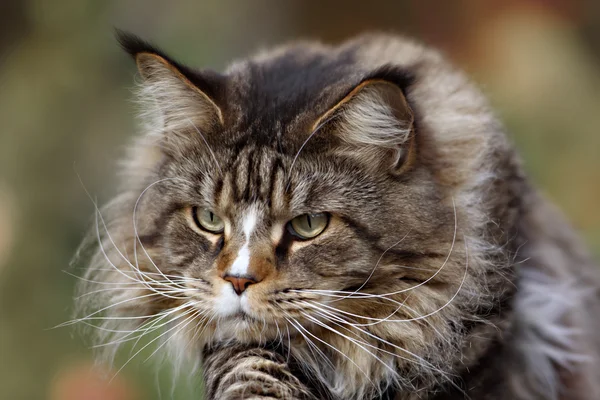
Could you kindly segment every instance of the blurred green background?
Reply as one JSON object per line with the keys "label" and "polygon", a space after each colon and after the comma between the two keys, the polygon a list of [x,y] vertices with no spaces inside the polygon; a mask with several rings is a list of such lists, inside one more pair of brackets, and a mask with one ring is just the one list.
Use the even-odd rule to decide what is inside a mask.
{"label": "blurred green background", "polygon": [[158,44],[180,60],[195,66],[222,69],[228,61],[279,42],[304,36],[334,42],[368,29],[407,33],[443,49],[448,56],[471,75],[491,99],[525,158],[527,170],[543,191],[561,207],[584,236],[595,255],[600,255],[600,48],[600,1],[551,0],[367,1],[360,0],[328,1],[305,0],[279,1],[38,0],[34,1],[0,0],[0,399],[93,399],[83,392],[95,392],[98,399],[119,400],[166,398],[190,399],[189,385],[171,382],[165,367],[157,376],[153,364],[134,360],[111,385],[105,385],[87,370],[92,360],[85,341],[71,329],[47,329],[69,319],[75,279],[64,273],[94,210],[77,177],[78,173],[91,194],[106,202],[114,192],[116,163],[135,130],[131,90],[135,68],[132,61],[120,51],[113,37],[113,27],[129,30]]}

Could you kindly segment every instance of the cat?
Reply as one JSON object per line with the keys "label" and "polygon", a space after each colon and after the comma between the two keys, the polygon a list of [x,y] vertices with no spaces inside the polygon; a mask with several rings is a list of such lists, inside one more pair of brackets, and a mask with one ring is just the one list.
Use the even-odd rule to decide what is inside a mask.
{"label": "cat", "polygon": [[404,37],[367,33],[334,47],[310,41],[292,43],[233,63],[224,73],[191,69],[130,33],[118,32],[119,43],[135,59],[140,76],[137,93],[143,130],[126,157],[120,194],[96,213],[94,228],[84,248],[93,248],[79,290],[77,321],[92,326],[109,362],[120,344],[161,332],[160,348],[166,348],[176,368],[202,369],[207,399],[269,398],[286,399],[600,399],[599,272],[571,228],[525,177],[519,157],[480,91],[436,51]]}

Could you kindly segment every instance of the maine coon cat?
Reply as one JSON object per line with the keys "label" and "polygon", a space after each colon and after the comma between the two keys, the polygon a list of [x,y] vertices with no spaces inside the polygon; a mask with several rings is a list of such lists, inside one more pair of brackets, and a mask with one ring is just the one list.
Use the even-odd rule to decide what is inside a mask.
{"label": "maine coon cat", "polygon": [[90,243],[95,249],[82,280],[79,321],[93,326],[108,358],[123,343],[161,332],[157,347],[168,349],[174,365],[201,365],[208,399],[270,398],[316,399],[600,399],[599,273],[568,225],[527,180],[514,149],[479,91],[435,51],[400,36],[364,35],[334,47],[311,42],[294,43],[232,64],[224,73],[188,68],[136,37],[120,33],[120,43],[136,60],[140,76],[138,92],[143,129],[125,162],[120,194],[97,213]]}

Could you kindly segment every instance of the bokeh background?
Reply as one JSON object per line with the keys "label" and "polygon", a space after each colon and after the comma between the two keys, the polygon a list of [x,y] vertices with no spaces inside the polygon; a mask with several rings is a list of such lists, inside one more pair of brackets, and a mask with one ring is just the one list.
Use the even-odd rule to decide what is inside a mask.
{"label": "bokeh background", "polygon": [[174,56],[194,66],[222,69],[229,60],[286,40],[307,36],[334,43],[364,30],[382,30],[409,34],[438,47],[474,78],[490,98],[524,157],[528,172],[544,192],[560,206],[583,235],[597,258],[600,254],[600,18],[600,1],[548,0],[365,1],[361,0],[326,1],[308,0],[283,1],[35,0],[0,0],[0,399],[121,400],[170,398],[190,399],[193,385],[171,380],[166,366],[157,370],[152,361],[134,360],[108,385],[97,372],[90,371],[91,353],[85,341],[72,328],[48,329],[69,319],[76,279],[62,272],[66,270],[93,213],[93,206],[79,181],[78,174],[90,193],[102,202],[114,194],[116,163],[135,130],[131,90],[135,68],[132,61],[120,51],[113,37],[113,27],[129,30],[159,44]]}

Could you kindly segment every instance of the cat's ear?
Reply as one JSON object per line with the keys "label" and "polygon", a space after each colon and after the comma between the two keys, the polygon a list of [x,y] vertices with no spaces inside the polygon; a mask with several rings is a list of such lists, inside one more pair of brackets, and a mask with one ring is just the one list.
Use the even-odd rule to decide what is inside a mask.
{"label": "cat's ear", "polygon": [[123,49],[134,57],[142,80],[139,90],[138,98],[142,104],[145,123],[150,125],[166,134],[179,133],[192,129],[196,129],[207,132],[224,123],[222,111],[214,98],[214,84],[217,77],[214,73],[208,77],[179,64],[151,45],[132,35],[121,31],[117,31],[117,37]]}
{"label": "cat's ear", "polygon": [[340,101],[319,119],[314,126],[314,130],[328,130],[327,135],[334,135],[338,140],[334,150],[359,159],[369,166],[376,168],[386,168],[393,173],[398,174],[406,170],[415,158],[414,139],[414,114],[402,90],[397,84],[381,79],[370,79],[364,81],[353,89]]}

